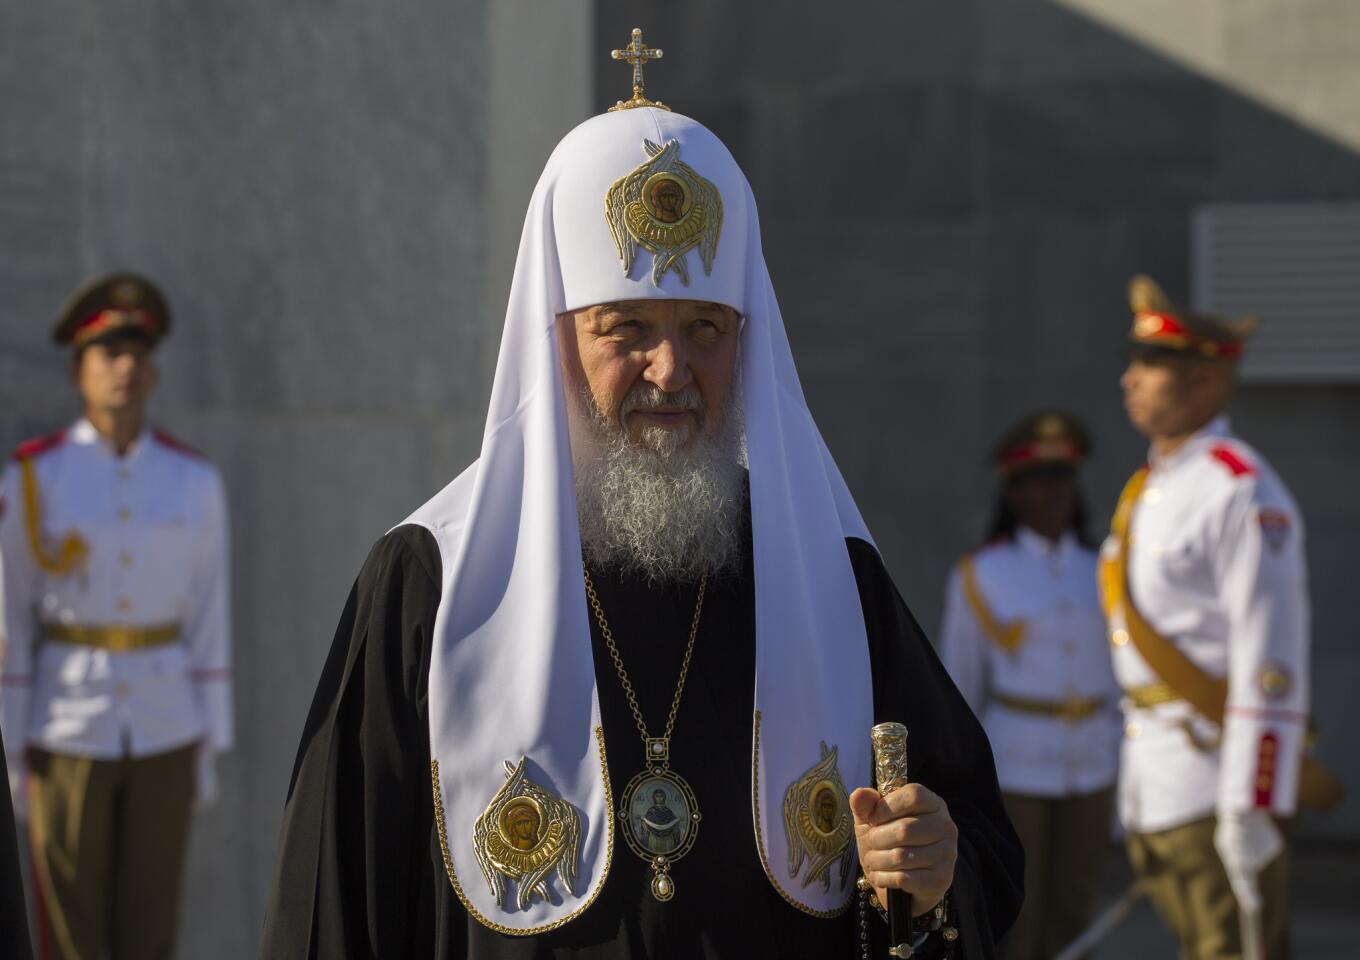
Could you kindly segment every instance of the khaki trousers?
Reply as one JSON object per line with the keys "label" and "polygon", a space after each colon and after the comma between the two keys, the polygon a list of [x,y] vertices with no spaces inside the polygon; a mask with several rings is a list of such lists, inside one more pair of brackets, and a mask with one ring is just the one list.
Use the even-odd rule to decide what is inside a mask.
{"label": "khaki trousers", "polygon": [[[1127,839],[1128,854],[1136,876],[1148,886],[1150,900],[1179,942],[1182,960],[1237,960],[1242,954],[1238,908],[1225,871],[1213,843],[1216,818],[1210,817],[1183,826],[1151,834],[1130,834]],[[1284,852],[1263,871],[1259,880],[1264,900],[1263,926],[1265,954],[1270,960],[1289,960],[1291,954],[1288,923],[1289,846]]]}
{"label": "khaki trousers", "polygon": [[1087,926],[1093,913],[1104,864],[1112,842],[1112,788],[1093,793],[1055,798],[1002,794],[1006,809],[1025,851],[1024,904],[1013,928],[1006,938],[1006,960],[1051,960]]}
{"label": "khaki trousers", "polygon": [[150,757],[100,761],[30,749],[30,834],[36,878],[39,920],[36,938],[40,960],[104,960],[169,960],[173,954],[177,925],[181,875],[194,790],[194,746]]}

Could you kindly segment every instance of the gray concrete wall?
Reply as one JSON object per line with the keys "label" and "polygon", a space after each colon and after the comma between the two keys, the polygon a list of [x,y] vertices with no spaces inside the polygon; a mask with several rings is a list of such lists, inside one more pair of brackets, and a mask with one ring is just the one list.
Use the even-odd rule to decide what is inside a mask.
{"label": "gray concrete wall", "polygon": [[69,290],[88,273],[127,265],[163,282],[175,309],[177,329],[161,351],[163,384],[153,406],[158,419],[223,466],[232,510],[238,747],[221,765],[223,800],[196,820],[187,885],[181,955],[235,960],[254,955],[288,778],[319,668],[350,584],[371,542],[431,495],[476,455],[519,228],[533,183],[555,140],[590,113],[589,2],[317,3],[52,0],[0,3],[0,375],[0,446],[61,426],[77,414],[63,355],[49,345],[50,322]]}
{"label": "gray concrete wall", "polygon": [[[1036,405],[1059,404],[1080,413],[1094,428],[1098,447],[1085,481],[1099,533],[1123,483],[1146,449],[1124,420],[1116,380],[1123,367],[1127,279],[1147,271],[1175,291],[1188,292],[1190,210],[1205,202],[1353,200],[1360,196],[1356,103],[1360,98],[1360,6],[1340,0],[1195,0],[955,0],[949,3],[790,4],[773,0],[704,6],[599,0],[596,48],[620,47],[635,24],[667,57],[650,71],[648,92],[714,128],[744,165],[761,208],[765,249],[810,403],[909,604],[933,633],[948,565],[981,537],[995,491],[985,454],[1005,424]],[[1308,520],[1315,623],[1315,694],[1325,756],[1360,785],[1360,753],[1349,701],[1360,674],[1351,605],[1351,555],[1360,531],[1359,385],[1244,388],[1234,407],[1237,429],[1270,458],[1294,489]],[[1360,833],[1360,802],[1327,821],[1304,821],[1305,833]],[[626,70],[597,59],[601,101],[626,91]]]}

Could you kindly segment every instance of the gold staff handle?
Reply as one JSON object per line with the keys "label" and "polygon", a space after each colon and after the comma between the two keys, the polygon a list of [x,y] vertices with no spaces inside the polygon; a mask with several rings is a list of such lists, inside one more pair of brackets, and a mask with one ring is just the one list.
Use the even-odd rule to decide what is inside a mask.
{"label": "gold staff handle", "polygon": [[[871,741],[873,750],[876,782],[879,793],[885,798],[908,783],[907,762],[907,749],[908,731],[904,724],[888,722],[875,725],[871,730]],[[886,907],[888,915],[890,936],[888,956],[896,958],[912,957],[914,951],[912,947],[910,897],[906,890],[888,889]]]}

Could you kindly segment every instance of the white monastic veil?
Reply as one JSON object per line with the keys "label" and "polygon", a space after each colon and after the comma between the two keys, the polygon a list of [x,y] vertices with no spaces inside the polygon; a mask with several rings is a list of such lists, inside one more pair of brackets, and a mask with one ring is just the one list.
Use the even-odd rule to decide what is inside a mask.
{"label": "white monastic veil", "polygon": [[[465,907],[483,924],[507,933],[528,934],[564,924],[594,902],[614,856],[631,856],[618,833],[618,797],[610,795],[605,764],[616,763],[621,784],[642,768],[641,745],[621,757],[605,757],[583,582],[573,477],[554,321],[557,313],[610,300],[686,298],[729,304],[744,316],[740,354],[750,470],[757,636],[753,778],[754,831],[767,874],[786,899],[809,913],[831,915],[847,907],[854,887],[833,866],[829,890],[818,879],[804,886],[807,863],[792,877],[782,807],[786,790],[821,759],[820,744],[838,747],[840,775],[849,789],[870,782],[871,674],[862,611],[844,539],[869,534],[807,408],[762,254],[755,200],[736,162],[713,133],[689,118],[647,107],[594,117],[566,136],[551,156],[533,195],[522,235],[480,458],[407,521],[429,528],[440,545],[444,578],[429,679],[430,744],[448,874]],[[687,253],[688,286],[671,270],[655,285],[650,254],[643,248],[626,276],[605,217],[605,196],[611,185],[649,159],[644,143],[661,145],[678,141],[678,159],[717,186],[725,216],[711,273],[705,272],[697,249]],[[529,779],[572,804],[582,817],[581,861],[573,889],[551,874],[553,900],[519,908],[512,890],[498,906],[474,854],[474,824],[505,781],[505,764],[524,758]],[[701,808],[730,798],[699,797]]]}

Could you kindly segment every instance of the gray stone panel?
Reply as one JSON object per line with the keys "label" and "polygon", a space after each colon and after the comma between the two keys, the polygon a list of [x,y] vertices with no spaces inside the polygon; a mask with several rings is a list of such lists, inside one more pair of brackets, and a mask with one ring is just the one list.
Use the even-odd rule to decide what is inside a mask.
{"label": "gray stone panel", "polygon": [[[1360,159],[1339,133],[1355,127],[1357,7],[1329,0],[1293,5],[1276,0],[1144,0],[1139,7],[1179,44],[1198,45],[1196,65],[1080,11],[1128,9],[1114,0],[983,0],[949,5],[878,3],[851,5],[757,3],[708,9],[601,0],[595,27],[599,47],[617,46],[636,22],[669,58],[654,70],[657,94],[714,128],[747,171],[761,208],[766,253],[810,403],[904,595],[932,631],[948,565],[981,536],[994,493],[994,475],[981,461],[1004,425],[1037,405],[1059,405],[1082,415],[1096,432],[1097,452],[1084,477],[1095,533],[1101,533],[1120,487],[1147,450],[1123,417],[1117,380],[1125,364],[1126,282],[1134,272],[1150,272],[1178,294],[1188,289],[1190,215],[1199,203],[1354,199],[1360,195]],[[1338,491],[1355,489],[1360,460],[1351,437],[1360,407],[1349,389],[1308,389],[1282,406],[1279,393],[1252,387],[1238,399],[1237,425],[1276,463],[1299,463],[1289,477],[1310,520],[1319,716],[1324,729],[1348,729],[1340,678],[1355,676],[1355,659],[1339,628],[1347,609],[1337,586],[1349,565],[1346,542],[1360,536],[1360,512]],[[1306,121],[1266,103],[1275,89],[1319,109],[1327,122]],[[1349,811],[1324,823],[1305,822],[1304,831],[1355,833],[1360,817]],[[845,315],[891,318],[866,337],[836,326]],[[601,60],[595,78],[607,96],[624,88],[618,67]],[[1360,782],[1360,763],[1330,744],[1352,782]]]}
{"label": "gray stone panel", "polygon": [[[0,162],[0,445],[64,426],[77,416],[65,355],[48,344],[59,303],[79,281],[95,271],[130,265],[163,283],[175,310],[175,331],[159,353],[163,376],[153,415],[222,466],[232,512],[238,748],[221,761],[222,800],[196,818],[185,897],[181,955],[234,960],[255,954],[289,776],[322,661],[355,575],[372,543],[461,471],[477,455],[519,227],[533,182],[554,141],[588,114],[590,85],[581,52],[591,23],[588,0],[557,4],[421,3],[399,7],[355,2],[189,4],[152,0],[115,4],[0,3]],[[525,48],[557,51],[525,67]]]}
{"label": "gray stone panel", "polygon": [[279,819],[304,720],[350,586],[371,543],[431,495],[433,424],[367,416],[321,416],[298,419],[248,413],[175,418],[175,434],[214,452],[231,492],[237,746],[220,764],[222,800],[196,817],[186,890],[187,915],[193,918],[180,939],[185,956],[242,957],[253,953],[279,829]]}

